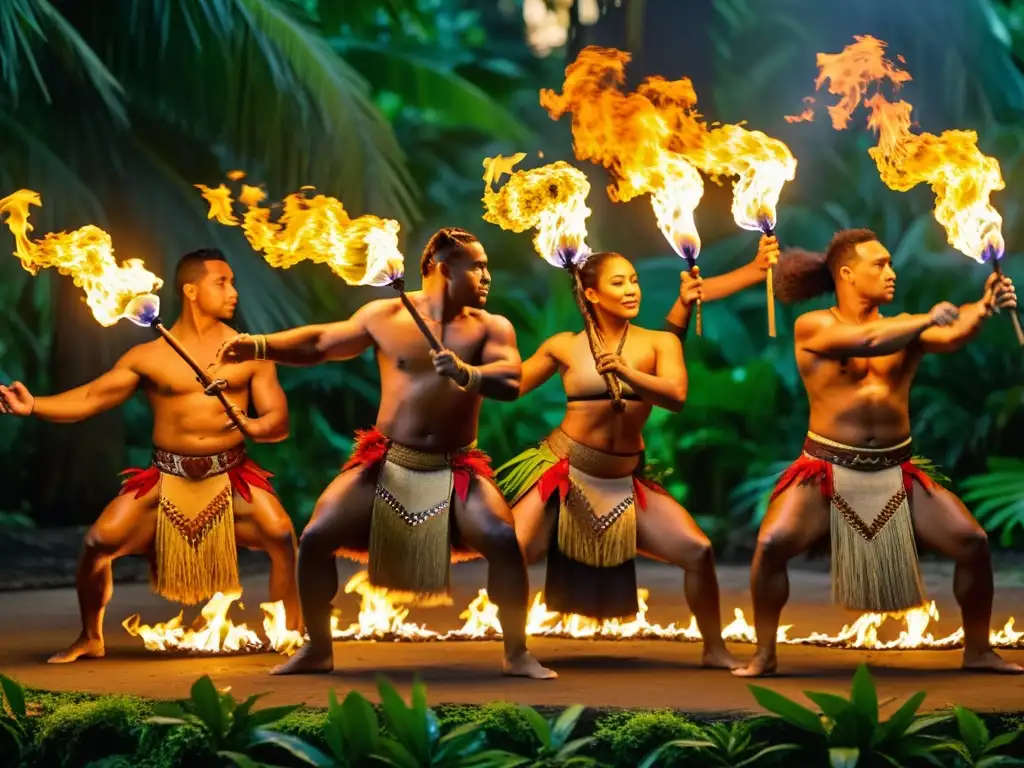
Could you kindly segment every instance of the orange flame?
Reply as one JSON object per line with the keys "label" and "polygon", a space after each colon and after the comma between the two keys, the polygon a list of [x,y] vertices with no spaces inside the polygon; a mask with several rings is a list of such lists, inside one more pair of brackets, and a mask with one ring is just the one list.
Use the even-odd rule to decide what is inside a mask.
{"label": "orange flame", "polygon": [[868,88],[873,85],[880,88],[887,80],[895,90],[912,77],[884,56],[886,43],[871,36],[855,36],[855,41],[838,54],[817,54],[819,73],[815,83],[818,90],[828,80],[828,92],[841,97],[839,103],[828,107],[834,129],[841,130],[847,126],[853,113],[862,102],[869,112],[867,126],[878,133],[878,145],[868,150],[879,170],[883,182],[892,189],[905,192],[922,182],[929,184],[936,197],[934,217],[945,228],[948,243],[962,253],[980,262],[1003,256],[1004,244],[1001,232],[1002,218],[989,201],[991,193],[1005,188],[998,161],[982,154],[977,145],[977,132],[970,130],[948,130],[938,136],[928,133],[915,134],[910,131],[912,105],[905,101],[891,102],[878,90],[868,98]]}
{"label": "orange flame", "polygon": [[778,201],[784,184],[795,177],[796,161],[785,144],[758,131],[749,131],[740,124],[709,128],[697,110],[697,96],[688,77],[670,82],[660,77],[648,77],[633,94],[620,92],[630,55],[624,51],[587,46],[567,68],[561,96],[550,90],[541,90],[540,101],[554,120],[571,111],[574,146],[577,157],[598,162],[610,171],[614,180],[607,191],[613,201],[624,202],[644,193],[650,194],[660,229],[679,254],[700,249],[693,214],[704,192],[698,168],[718,184],[723,177],[734,176],[732,213],[736,224],[751,231],[774,225]]}
{"label": "orange flame", "polygon": [[71,276],[76,286],[84,289],[87,303],[95,319],[104,327],[112,326],[124,317],[139,323],[138,313],[149,312],[155,317],[159,310],[159,300],[153,293],[162,287],[163,281],[147,270],[141,259],[127,259],[119,265],[114,258],[111,237],[107,232],[90,224],[69,233],[49,233],[42,240],[34,241],[27,234],[34,229],[29,221],[30,205],[41,206],[40,194],[32,190],[22,189],[0,200],[0,216],[7,214],[7,226],[15,237],[16,247],[15,253],[25,270],[36,276],[41,268],[55,267],[60,274]]}
{"label": "orange flame", "polygon": [[[365,215],[352,219],[337,198],[318,194],[310,198],[300,192],[287,195],[282,203],[283,211],[278,221],[271,221],[271,208],[260,206],[267,194],[259,187],[243,184],[238,199],[247,209],[243,216],[242,228],[252,248],[263,253],[265,259],[272,267],[287,269],[305,260],[326,264],[349,285],[385,286],[404,276],[404,260],[398,246],[398,221]],[[238,226],[239,222],[232,212],[234,201],[230,190],[222,184],[215,188],[196,184],[209,205],[208,217],[228,226]],[[235,180],[245,175],[242,171],[233,171],[231,175]]]}
{"label": "orange flame", "polygon": [[[216,594],[202,610],[202,616],[189,628],[182,627],[182,614],[156,626],[141,625],[137,613],[122,622],[129,634],[142,637],[146,648],[155,651],[184,650],[211,653],[225,653],[269,648],[289,656],[306,641],[304,636],[286,628],[285,613],[282,602],[261,604],[265,642],[244,624],[236,625],[226,616],[239,595]],[[334,640],[382,640],[425,641],[496,640],[503,636],[497,608],[483,588],[459,617],[465,622],[460,628],[442,633],[408,621],[409,611],[385,589],[369,585],[367,571],[360,571],[347,581],[343,591],[360,595],[358,619],[342,630],[339,613],[332,615],[331,630]],[[866,613],[834,635],[815,631],[806,636],[790,637],[792,625],[779,626],[776,636],[778,643],[869,650],[916,649],[951,649],[963,647],[963,628],[937,638],[926,629],[940,617],[934,602],[901,614]],[[527,616],[527,635],[545,637],[608,640],[637,639],[699,642],[702,638],[693,616],[686,625],[652,623],[647,619],[649,592],[645,588],[637,591],[639,610],[633,620],[596,620],[547,610],[542,593],[535,594]],[[740,608],[733,608],[734,619],[721,630],[725,641],[749,644],[756,643],[756,633]],[[1014,617],[1010,617],[1000,630],[990,630],[990,643],[997,648],[1019,648],[1024,646],[1024,633],[1014,630]],[[880,640],[879,629],[891,618],[905,623],[894,640]]]}
{"label": "orange flame", "polygon": [[[538,254],[552,265],[561,268],[571,263],[580,264],[591,252],[586,244],[586,220],[591,212],[585,203],[591,187],[584,173],[562,160],[534,169],[513,171],[514,166],[526,157],[524,152],[508,158],[500,156],[485,159],[484,219],[514,233],[535,227],[534,247]],[[508,181],[496,192],[492,185],[504,174],[510,175]]]}

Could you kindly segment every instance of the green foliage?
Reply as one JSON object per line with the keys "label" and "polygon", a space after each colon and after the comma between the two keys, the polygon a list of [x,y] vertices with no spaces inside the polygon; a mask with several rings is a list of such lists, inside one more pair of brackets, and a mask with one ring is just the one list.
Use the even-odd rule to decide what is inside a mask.
{"label": "green foliage", "polygon": [[195,681],[190,701],[173,704],[126,697],[28,691],[0,675],[8,722],[18,720],[22,757],[12,750],[0,750],[0,764],[36,768],[79,765],[132,768],[219,768],[229,763],[244,766],[331,766],[336,768],[450,766],[489,768],[577,766],[663,768],[678,765],[740,768],[787,764],[826,764],[866,768],[876,765],[917,765],[989,767],[1019,765],[1020,715],[979,716],[958,706],[952,714],[917,715],[924,694],[917,694],[883,722],[871,677],[863,666],[855,673],[850,700],[830,694],[806,693],[821,711],[817,713],[769,690],[751,685],[756,701],[776,715],[700,725],[670,711],[621,711],[586,717],[580,705],[546,717],[532,708],[499,701],[484,705],[427,705],[425,687],[416,679],[408,704],[384,678],[377,682],[382,704],[375,707],[361,693],[349,692],[341,703],[331,691],[326,712],[290,706],[253,710],[259,694],[240,703],[216,689],[208,676]]}
{"label": "green foliage", "polygon": [[816,743],[809,747],[808,753],[828,759],[832,768],[854,768],[882,760],[899,765],[915,759],[928,759],[934,751],[949,745],[948,741],[921,732],[950,719],[949,715],[920,716],[916,713],[925,697],[924,691],[915,694],[896,710],[888,720],[880,720],[877,691],[866,665],[860,664],[854,676],[849,700],[835,694],[806,691],[804,695],[819,707],[819,713],[807,708],[770,689],[751,685],[750,689],[759,704],[785,722],[809,733]]}
{"label": "green foliage", "polygon": [[[704,734],[700,726],[671,711],[656,710],[652,711],[626,711],[611,713],[598,721],[594,734],[599,747],[610,754],[618,765],[637,765],[648,755],[668,741],[704,741]],[[664,766],[685,765],[685,758],[678,753],[667,752]]]}
{"label": "green foliage", "polygon": [[971,505],[978,520],[990,533],[1000,533],[1000,544],[1008,547],[1012,544],[1015,532],[1024,528],[1024,460],[993,457],[988,460],[988,472],[967,478],[962,484],[964,502]]}
{"label": "green foliage", "polygon": [[583,705],[575,705],[568,708],[555,718],[546,719],[533,708],[526,706],[520,707],[520,711],[531,727],[536,738],[529,756],[529,765],[539,768],[550,766],[592,766],[597,763],[593,758],[578,754],[583,749],[595,741],[595,737],[582,737],[569,740],[584,710]]}
{"label": "green foliage", "polygon": [[187,713],[177,704],[162,704],[157,707],[158,714],[147,719],[149,724],[181,727],[190,725],[202,727],[216,754],[243,768],[262,764],[253,760],[252,754],[268,746],[275,747],[310,765],[319,766],[330,765],[329,759],[313,746],[294,736],[266,728],[296,710],[300,705],[274,707],[253,711],[253,705],[264,694],[256,694],[239,703],[227,692],[218,692],[209,676],[203,676],[193,684],[191,691],[192,712]]}
{"label": "green foliage", "polygon": [[640,763],[639,768],[653,768],[670,750],[701,750],[699,760],[706,761],[708,765],[719,766],[723,768],[743,768],[768,764],[778,756],[799,749],[796,744],[770,744],[753,741],[754,732],[760,724],[758,720],[727,723],[712,723],[705,728],[703,740],[685,739],[669,741],[656,749]]}
{"label": "green foliage", "polygon": [[0,673],[0,725],[0,765],[16,764],[29,744],[29,735],[24,690],[17,682]]}

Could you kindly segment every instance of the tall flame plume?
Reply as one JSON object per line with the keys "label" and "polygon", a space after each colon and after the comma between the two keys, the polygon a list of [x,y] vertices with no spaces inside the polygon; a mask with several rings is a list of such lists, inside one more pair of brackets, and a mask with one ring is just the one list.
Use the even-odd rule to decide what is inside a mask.
{"label": "tall flame plume", "polygon": [[[885,56],[886,43],[869,35],[859,36],[839,54],[818,53],[817,58],[819,73],[815,85],[818,90],[828,81],[828,92],[841,98],[838,103],[828,107],[833,127],[840,131],[847,127],[855,110],[863,103],[868,113],[867,126],[878,134],[878,144],[868,150],[884,183],[893,190],[906,191],[921,183],[928,183],[936,197],[934,216],[945,229],[948,243],[963,254],[979,262],[1001,257],[1004,251],[1001,216],[990,203],[991,194],[1005,187],[998,160],[982,154],[977,145],[978,135],[974,130],[948,130],[939,135],[911,132],[912,105],[903,100],[892,102],[880,90],[887,81],[894,91],[913,78]],[[813,119],[813,112],[809,108],[801,115],[788,117],[792,122]]]}
{"label": "tall flame plume", "polygon": [[[110,235],[95,225],[89,224],[71,232],[50,233],[38,241],[28,237],[33,228],[29,220],[31,205],[42,206],[40,193],[26,189],[21,189],[0,200],[0,217],[6,214],[6,223],[15,238],[17,256],[25,270],[36,276],[42,268],[56,268],[60,274],[71,276],[76,286],[85,290],[87,304],[98,323],[105,327],[113,326],[122,318],[135,319],[135,314],[143,309],[155,316],[158,311],[157,299],[154,293],[162,287],[164,281],[146,269],[141,259],[131,258],[117,264]],[[139,301],[140,297],[146,297],[145,308]]]}
{"label": "tall flame plume", "polygon": [[[208,217],[228,226],[241,226],[252,248],[262,253],[267,263],[276,268],[287,269],[303,261],[324,263],[349,285],[385,286],[404,276],[404,260],[398,244],[398,221],[368,215],[352,218],[337,198],[321,194],[306,196],[307,187],[286,196],[281,204],[282,213],[276,221],[271,220],[272,208],[261,205],[268,195],[259,187],[242,183],[237,202],[246,207],[241,221],[232,213],[235,201],[229,188],[223,183],[214,188],[196,184],[209,206]],[[244,172],[232,171],[228,177],[234,180],[244,177]]]}
{"label": "tall flame plume", "polygon": [[777,207],[783,186],[795,177],[796,161],[786,144],[759,131],[746,130],[742,124],[709,126],[697,110],[697,95],[688,77],[670,81],[658,76],[649,77],[632,93],[621,92],[630,55],[620,50],[587,46],[567,68],[561,94],[542,89],[539,100],[554,120],[571,112],[575,156],[597,162],[609,170],[614,180],[607,190],[613,201],[624,202],[642,194],[650,194],[660,229],[680,256],[686,249],[699,250],[699,241],[693,215],[704,191],[698,168],[716,183],[734,176],[732,212],[736,225],[751,231],[774,227]]}

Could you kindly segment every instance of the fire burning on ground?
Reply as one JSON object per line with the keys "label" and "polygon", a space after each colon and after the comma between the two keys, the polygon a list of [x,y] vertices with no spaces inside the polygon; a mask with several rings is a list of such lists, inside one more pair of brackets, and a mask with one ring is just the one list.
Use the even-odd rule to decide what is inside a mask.
{"label": "fire burning on ground", "polygon": [[[233,653],[271,650],[290,655],[305,641],[301,634],[286,629],[283,603],[263,603],[263,636],[243,624],[235,625],[228,616],[231,606],[241,596],[216,594],[202,610],[201,615],[189,628],[182,625],[182,613],[169,621],[151,626],[142,624],[138,613],[125,619],[122,626],[133,636],[141,637],[147,650],[188,653]],[[497,608],[483,589],[459,616],[464,622],[462,628],[442,633],[408,621],[409,609],[396,603],[385,589],[370,586],[366,570],[355,574],[344,586],[345,593],[360,595],[360,610],[356,621],[342,629],[340,612],[332,616],[332,634],[335,640],[408,642],[497,640],[503,636]],[[940,616],[934,602],[898,617],[867,612],[832,636],[821,632],[791,637],[792,624],[779,627],[779,643],[856,650],[937,650],[962,648],[963,628],[936,638],[927,628]],[[696,643],[702,639],[693,616],[685,626],[652,624],[647,618],[649,591],[641,588],[638,592],[639,611],[633,620],[596,620],[548,611],[540,593],[535,595],[528,615],[527,634],[537,637],[606,640],[662,640]],[[734,620],[723,628],[723,638],[730,642],[755,644],[756,633],[740,608],[734,608]],[[1012,616],[1001,629],[990,631],[991,643],[998,648],[1024,648],[1024,631],[1015,630]],[[904,622],[895,640],[881,640],[879,630],[890,619]]]}

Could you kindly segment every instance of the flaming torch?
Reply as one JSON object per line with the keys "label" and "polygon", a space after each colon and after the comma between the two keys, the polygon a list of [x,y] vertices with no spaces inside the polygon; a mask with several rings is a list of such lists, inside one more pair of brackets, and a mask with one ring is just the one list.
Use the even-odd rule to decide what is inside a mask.
{"label": "flaming torch", "polygon": [[[733,189],[732,213],[735,223],[742,229],[761,232],[773,237],[776,221],[776,209],[784,184],[794,179],[797,162],[789,149],[782,141],[770,137],[759,131],[748,131],[740,125],[720,125],[709,132],[704,143],[693,159],[696,164],[716,182],[720,176],[737,176]],[[776,337],[775,309],[772,264],[766,272],[766,285],[769,337]]]}
{"label": "flaming torch", "polygon": [[[880,85],[888,80],[894,89],[913,78],[884,56],[886,43],[871,36],[855,36],[855,41],[838,54],[818,53],[819,74],[815,82],[817,90],[828,80],[830,93],[841,96],[839,103],[828,107],[834,129],[844,130],[854,110],[863,102],[869,113],[867,125],[878,134],[878,144],[868,150],[879,170],[882,181],[893,190],[906,191],[923,182],[928,183],[936,197],[934,217],[946,230],[948,244],[981,264],[989,261],[995,274],[1002,274],[1000,262],[1004,253],[1001,216],[989,202],[991,193],[1005,188],[997,159],[982,154],[977,145],[977,132],[970,130],[948,130],[938,136],[928,133],[913,134],[910,129],[912,105],[904,101],[890,102],[880,91],[865,99],[868,85]],[[1019,343],[1024,347],[1024,332],[1017,312],[1012,312],[1011,317]],[[806,110],[799,116],[786,117],[792,122],[813,120],[813,111]]]}
{"label": "flaming torch", "polygon": [[[587,46],[567,68],[561,94],[544,88],[540,92],[540,103],[555,120],[571,112],[574,151],[578,159],[588,159],[607,168],[613,178],[606,191],[614,202],[625,202],[644,194],[649,194],[659,228],[674,251],[687,262],[689,270],[696,276],[700,272],[696,262],[701,243],[694,220],[694,213],[703,195],[703,181],[695,167],[685,156],[685,150],[697,147],[706,131],[693,110],[697,100],[690,81],[684,78],[670,83],[659,78],[647,80],[636,93],[626,94],[617,89],[625,82],[625,67],[631,55],[620,50]],[[702,333],[701,304],[698,300],[696,308],[697,335]]]}
{"label": "flaming torch", "polygon": [[[196,184],[210,207],[208,217],[228,226],[241,226],[249,243],[272,267],[287,269],[304,260],[325,264],[348,284],[393,288],[433,350],[438,353],[443,349],[405,292],[404,259],[398,247],[399,222],[366,214],[353,220],[337,198],[318,194],[310,197],[298,192],[288,195],[283,202],[283,211],[278,221],[270,221],[270,208],[260,206],[267,194],[259,187],[243,184],[237,201],[247,207],[241,223],[233,214],[231,192],[223,183],[216,188]],[[242,178],[244,173],[236,171],[229,175],[231,179]]]}
{"label": "flaming torch", "polygon": [[114,259],[112,241],[108,233],[93,225],[87,225],[70,233],[48,234],[41,240],[33,241],[27,234],[34,229],[29,221],[29,205],[41,206],[40,194],[34,191],[22,189],[0,200],[0,216],[7,213],[7,225],[16,240],[16,255],[26,270],[35,276],[43,267],[56,267],[61,274],[71,276],[76,286],[84,288],[87,303],[94,317],[101,326],[110,327],[125,318],[139,326],[151,329],[165,340],[171,347],[195,372],[206,393],[217,397],[240,432],[248,439],[240,409],[229,401],[223,393],[225,381],[212,379],[166,328],[159,316],[160,302],[155,292],[163,286],[163,280],[147,270],[141,259],[128,259],[119,265]]}
{"label": "flaming torch", "polygon": [[[527,156],[523,152],[508,158],[500,156],[485,159],[484,220],[516,233],[535,227],[534,247],[539,256],[554,267],[567,270],[575,283],[574,295],[584,322],[585,331],[595,362],[603,347],[600,332],[595,326],[585,303],[579,270],[592,252],[586,244],[586,220],[591,212],[585,202],[591,188],[585,174],[562,160],[535,169],[513,171],[514,166]],[[616,410],[625,410],[620,381],[609,372],[604,379]],[[505,173],[511,178],[496,192],[492,186]]]}
{"label": "flaming torch", "polygon": [[[734,176],[732,214],[739,227],[773,235],[778,201],[784,184],[795,177],[796,160],[785,144],[758,131],[748,131],[740,125],[722,125],[710,130],[697,110],[697,96],[689,78],[668,81],[660,77],[648,77],[633,94],[620,92],[630,55],[624,51],[587,46],[567,68],[562,93],[542,89],[539,100],[554,120],[570,111],[576,157],[601,164],[610,171],[615,182],[607,188],[610,198],[620,203],[649,192],[659,226],[677,254],[686,259],[694,274],[699,244],[693,214],[704,192],[698,168],[719,184],[722,177]],[[770,267],[767,274],[769,334],[775,337],[774,294]],[[698,335],[700,331],[700,306],[698,302]]]}

